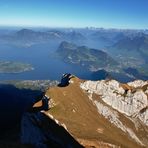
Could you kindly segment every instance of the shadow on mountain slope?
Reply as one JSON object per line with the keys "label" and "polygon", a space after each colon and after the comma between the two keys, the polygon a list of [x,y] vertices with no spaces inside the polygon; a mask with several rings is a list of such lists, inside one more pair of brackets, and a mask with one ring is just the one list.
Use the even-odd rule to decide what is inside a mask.
{"label": "shadow on mountain slope", "polygon": [[31,108],[33,104],[36,100],[37,96],[41,95],[42,93],[43,92],[34,90],[26,89],[19,89],[12,85],[6,84],[0,84],[0,129],[1,133],[0,135],[2,135],[2,131],[4,131],[8,130],[15,127],[13,126],[16,125],[21,119],[21,117],[24,111],[26,111],[30,106]]}
{"label": "shadow on mountain slope", "polygon": [[72,147],[77,148],[82,147],[65,129],[61,126],[58,125],[55,121],[51,119],[43,113],[39,112],[33,113],[26,112],[28,113],[25,113],[22,120],[21,129],[21,142],[24,144],[31,144],[33,147],[38,148],[46,148],[50,147],[55,148],[70,148],[68,147],[74,148]]}
{"label": "shadow on mountain slope", "polygon": [[34,112],[32,112],[32,107],[35,102],[43,95],[43,92],[34,90],[24,89],[19,89],[12,85],[4,84],[0,84],[0,147],[6,148],[10,147],[21,148],[33,148],[31,147],[40,148],[46,148],[51,147],[55,148],[78,147],[76,148],[82,147],[63,127],[56,124],[54,120],[50,119],[49,117],[42,113],[38,110]]}

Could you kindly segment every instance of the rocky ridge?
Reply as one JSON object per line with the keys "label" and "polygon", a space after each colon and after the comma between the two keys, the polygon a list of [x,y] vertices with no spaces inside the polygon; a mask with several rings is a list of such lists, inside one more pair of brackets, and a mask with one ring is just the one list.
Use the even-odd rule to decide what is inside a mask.
{"label": "rocky ridge", "polygon": [[[86,91],[90,99],[97,108],[99,113],[100,114],[101,114],[112,123],[126,133],[133,139],[138,143],[142,145],[148,144],[148,142],[143,139],[143,137],[140,141],[139,134],[135,135],[139,130],[141,124],[143,125],[147,132],[148,128],[148,81],[137,80],[126,84],[122,84],[115,80],[102,80],[100,81],[86,81],[80,85],[81,88]],[[136,130],[135,131],[127,126],[125,120],[124,123],[121,119],[121,115],[125,117],[129,120],[133,122],[134,125]],[[94,94],[98,95],[97,96],[97,99],[93,98]]]}
{"label": "rocky ridge", "polygon": [[[25,145],[30,143],[36,145],[41,144],[47,147],[52,143],[54,145],[64,145],[64,147],[68,147],[69,143],[73,147],[75,147],[74,143],[77,144],[77,147],[95,148],[102,147],[110,147],[114,148],[119,147],[135,148],[148,147],[148,123],[147,125],[148,117],[148,104],[147,100],[148,94],[148,81],[137,80],[126,84],[120,83],[115,80],[108,80],[92,81],[82,80],[70,74],[64,74],[61,80],[61,83],[56,86],[50,87],[46,90],[44,95],[41,100],[34,104],[32,109],[24,117],[23,124],[22,141]],[[34,138],[28,138],[27,134],[34,135],[41,138],[38,139]],[[56,129],[51,127],[51,122],[56,127]],[[40,132],[33,131],[34,128]],[[65,137],[60,135],[63,135],[63,131],[65,133]],[[69,137],[73,141],[69,142]],[[67,141],[63,141],[64,138]],[[30,124],[32,125],[30,129]],[[28,126],[27,128],[26,123]]]}

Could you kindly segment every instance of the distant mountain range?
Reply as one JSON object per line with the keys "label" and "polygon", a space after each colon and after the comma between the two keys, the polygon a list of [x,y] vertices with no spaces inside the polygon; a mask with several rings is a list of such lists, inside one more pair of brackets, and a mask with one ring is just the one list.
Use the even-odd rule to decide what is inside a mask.
{"label": "distant mountain range", "polygon": [[72,28],[62,29],[58,28],[56,29],[37,30],[31,29],[23,29],[15,31],[7,31],[7,33],[2,31],[0,33],[0,43],[4,43],[23,44],[30,44],[28,45],[34,44],[48,42],[52,41],[59,42],[65,41],[72,42],[79,45],[84,45],[95,48],[103,48],[109,46],[111,46],[119,41],[123,39],[123,40],[127,37],[131,38],[132,37],[142,36],[142,34],[146,33],[146,31],[140,32],[140,30],[128,30],[108,29],[78,29]]}
{"label": "distant mountain range", "polygon": [[[13,31],[5,33],[5,34],[1,32],[0,37],[0,44],[9,44],[17,46],[22,46],[29,47],[35,44],[42,44],[41,47],[45,44],[49,44],[53,42],[56,46],[53,47],[55,52],[57,45],[59,47],[56,53],[64,62],[81,66],[86,69],[96,72],[100,70],[104,70],[115,78],[118,77],[124,77],[124,79],[132,80],[134,78],[138,78],[141,74],[140,78],[147,78],[148,72],[148,49],[148,38],[147,31],[135,30],[129,30],[107,29],[101,29],[103,28],[97,29],[76,29],[72,28],[66,29],[55,29],[40,30],[26,29],[22,29],[17,31]],[[131,74],[123,69],[131,68],[136,69],[139,73],[138,77]]]}
{"label": "distant mountain range", "polygon": [[35,44],[44,43],[48,42],[52,40],[57,41],[61,39],[62,38],[62,34],[61,33],[56,31],[52,31],[48,32],[49,31],[43,32],[39,31],[35,31],[28,29],[23,29],[21,30],[20,30],[16,32],[9,34],[0,36],[0,42],[3,43],[9,43],[21,45],[28,45],[26,44],[30,45]]}
{"label": "distant mountain range", "polygon": [[120,56],[128,59],[133,58],[133,59],[136,58],[136,59],[142,61],[143,63],[141,64],[146,64],[148,61],[148,35],[144,34],[139,34],[138,36],[130,37],[126,37],[122,39],[117,42],[111,47],[109,52],[113,55],[116,56]]}
{"label": "distant mountain range", "polygon": [[42,31],[35,31],[28,29],[21,29],[21,30],[14,32],[9,33],[11,34],[6,34],[0,35],[0,43],[5,43],[21,45],[29,45],[43,43],[53,42],[57,42],[57,43],[65,40],[74,42],[78,42],[80,43],[86,40],[86,39],[82,34],[75,31],[67,32],[60,31],[56,30]]}

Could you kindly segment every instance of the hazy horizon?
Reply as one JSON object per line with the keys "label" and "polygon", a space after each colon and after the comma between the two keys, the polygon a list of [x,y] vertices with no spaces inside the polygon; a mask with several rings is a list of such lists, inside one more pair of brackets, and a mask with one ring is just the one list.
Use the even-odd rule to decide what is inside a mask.
{"label": "hazy horizon", "polygon": [[148,30],[148,28],[120,28],[116,27],[116,28],[111,27],[107,27],[99,26],[101,27],[89,26],[80,27],[76,27],[70,26],[72,27],[60,26],[55,27],[57,26],[35,26],[27,25],[29,26],[25,25],[20,26],[18,25],[0,25],[0,28],[3,29],[11,29],[9,30],[14,29],[90,29],[94,30],[92,29],[97,30],[101,29],[110,30],[142,30],[140,31],[144,30]]}
{"label": "hazy horizon", "polygon": [[39,1],[31,0],[25,0],[27,1],[19,0],[0,0],[0,17],[1,19],[0,26],[7,26],[30,27],[48,27],[57,28],[55,27],[62,28],[80,28],[91,27],[102,28],[100,27],[106,28],[129,29],[147,29],[148,20],[146,19],[148,16],[148,8],[147,10],[148,1],[144,0],[142,1],[136,0],[135,2],[126,0],[122,1],[110,0],[111,1],[103,0],[86,0],[88,1],[80,0],[62,0],[64,1],[56,0],[43,0],[45,1],[37,0]]}

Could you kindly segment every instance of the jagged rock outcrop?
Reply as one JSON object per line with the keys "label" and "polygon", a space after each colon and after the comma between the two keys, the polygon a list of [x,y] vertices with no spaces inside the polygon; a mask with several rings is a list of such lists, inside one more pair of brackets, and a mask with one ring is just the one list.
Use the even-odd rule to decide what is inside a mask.
{"label": "jagged rock outcrop", "polygon": [[[130,117],[130,116],[134,116],[140,114],[141,114],[141,110],[142,110],[148,106],[148,97],[146,91],[147,93],[148,88],[144,91],[143,92],[142,87],[148,84],[148,82],[140,81],[136,81],[128,83],[127,86],[131,86],[131,89],[126,89],[125,91],[125,87],[122,86],[118,81],[114,80],[107,81],[103,80],[101,81],[86,81],[85,83],[81,84],[81,88],[82,88],[90,92],[91,93],[95,93],[99,95],[104,102],[120,112],[125,114]],[[146,111],[143,115],[147,116]],[[147,119],[148,121],[148,118]]]}
{"label": "jagged rock outcrop", "polygon": [[[126,84],[122,84],[115,80],[102,80],[100,81],[86,81],[80,84],[80,87],[87,92],[89,98],[97,108],[100,115],[101,114],[102,115],[107,119],[113,124],[127,134],[138,143],[144,146],[144,145],[148,143],[148,142],[142,142],[144,141],[138,137],[140,137],[138,134],[139,129],[136,127],[140,124],[142,124],[146,130],[145,134],[148,129],[148,81],[137,80]],[[121,117],[122,116],[133,122],[135,127],[138,129],[134,130],[126,124],[126,121],[122,122]],[[94,94],[98,95],[96,96],[98,97],[94,97]]]}

